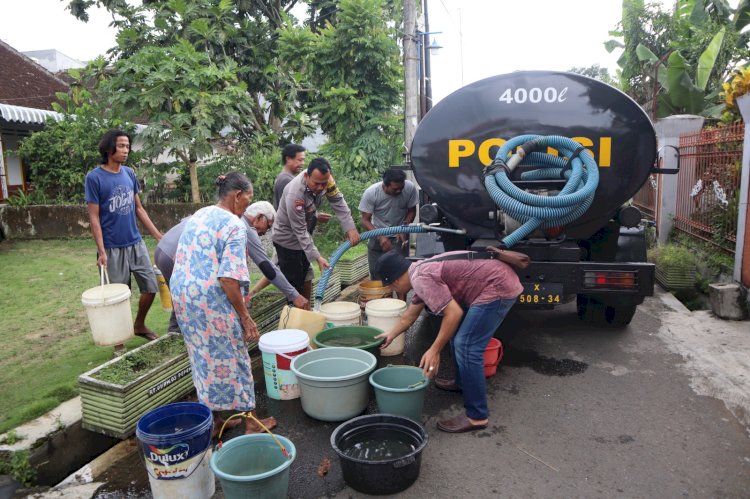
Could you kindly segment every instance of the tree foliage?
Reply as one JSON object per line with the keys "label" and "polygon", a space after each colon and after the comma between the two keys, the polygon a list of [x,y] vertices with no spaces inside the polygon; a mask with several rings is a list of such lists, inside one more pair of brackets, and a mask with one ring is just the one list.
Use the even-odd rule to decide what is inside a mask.
{"label": "tree foliage", "polygon": [[614,87],[619,88],[619,83],[609,72],[607,68],[603,68],[597,63],[587,67],[573,67],[568,71],[592,78],[603,82]]}
{"label": "tree foliage", "polygon": [[671,114],[688,113],[717,116],[723,107],[718,94],[723,82],[739,62],[748,58],[748,33],[745,29],[750,22],[750,1],[741,0],[735,10],[724,0],[678,0],[672,12],[665,11],[657,4],[648,4],[641,0],[624,0],[622,21],[611,35],[618,37],[606,43],[608,51],[620,48],[624,50],[618,62],[621,68],[620,79],[622,88],[637,101],[649,109],[654,117],[663,117]]}
{"label": "tree foliage", "polygon": [[322,151],[339,158],[346,173],[362,178],[371,178],[400,158],[403,130],[401,107],[403,77],[396,33],[390,25],[384,0],[340,0],[336,14],[336,25],[329,23],[315,32],[311,29],[288,26],[280,32],[279,46],[282,57],[295,69],[302,86],[300,94],[305,110],[317,118],[320,127],[330,140]]}
{"label": "tree foliage", "polygon": [[308,116],[299,112],[296,100],[298,83],[277,53],[277,29],[293,21],[288,14],[298,0],[151,0],[133,4],[125,0],[70,0],[69,5],[72,14],[83,21],[87,20],[87,9],[94,5],[106,8],[114,17],[113,25],[118,29],[117,46],[112,51],[113,56],[125,60],[143,49],[155,47],[168,48],[185,41],[193,46],[197,52],[204,53],[212,63],[221,66],[230,61],[236,64],[238,80],[244,83],[251,98],[250,110],[241,122],[234,124],[240,136],[249,141],[261,140],[260,135],[274,134],[279,145],[292,141],[300,141],[315,130]]}
{"label": "tree foliage", "polygon": [[[19,156],[29,165],[32,181],[37,191],[42,192],[43,196],[58,203],[81,203],[84,199],[84,181],[86,173],[101,163],[101,159],[98,149],[98,143],[106,131],[111,128],[121,128],[133,134],[135,126],[126,124],[120,117],[112,117],[111,110],[96,92],[89,90],[84,83],[94,80],[106,63],[103,59],[96,59],[84,70],[71,70],[70,75],[74,80],[68,93],[57,93],[60,103],[53,103],[53,109],[64,116],[60,122],[50,118],[43,130],[34,133],[23,141],[18,151]],[[129,166],[138,166],[142,155],[133,150],[128,161]]]}
{"label": "tree foliage", "polygon": [[237,124],[249,110],[250,102],[244,82],[237,82],[237,64],[229,58],[218,64],[212,61],[208,53],[198,51],[187,40],[181,40],[169,47],[149,46],[116,62],[112,76],[101,85],[110,96],[114,111],[123,117],[145,119],[149,125],[140,133],[145,142],[145,150],[153,156],[166,151],[177,156],[189,167],[193,202],[201,202],[196,168],[198,159],[210,156],[221,138],[221,131],[230,124]]}

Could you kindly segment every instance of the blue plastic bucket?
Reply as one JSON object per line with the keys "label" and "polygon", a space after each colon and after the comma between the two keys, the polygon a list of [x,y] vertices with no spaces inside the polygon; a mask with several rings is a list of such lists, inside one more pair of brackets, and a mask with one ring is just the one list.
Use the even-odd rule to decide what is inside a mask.
{"label": "blue plastic bucket", "polygon": [[215,491],[215,483],[213,474],[209,465],[213,417],[210,409],[203,404],[190,402],[180,402],[159,407],[142,416],[137,424],[136,435],[141,444],[142,457],[148,473],[153,497],[169,499],[177,497],[189,499],[211,497]]}
{"label": "blue plastic bucket", "polygon": [[[274,435],[279,443],[270,434],[258,434],[242,435],[227,442],[212,455],[210,462],[211,468],[219,479],[225,499],[242,499],[246,498],[263,499],[273,499],[286,498],[288,494],[289,469],[296,456],[296,448],[290,440],[280,435]],[[288,457],[283,454],[279,442],[287,450]]]}

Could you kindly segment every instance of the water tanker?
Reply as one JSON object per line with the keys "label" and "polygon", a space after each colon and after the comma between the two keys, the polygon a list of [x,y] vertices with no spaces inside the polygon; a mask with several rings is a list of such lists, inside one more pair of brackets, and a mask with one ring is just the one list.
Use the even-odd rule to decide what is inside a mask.
{"label": "water tanker", "polygon": [[[424,222],[465,231],[465,235],[437,235],[446,251],[500,244],[529,255],[533,263],[519,274],[525,289],[516,306],[551,308],[576,299],[580,318],[618,326],[628,324],[645,296],[653,295],[654,267],[646,261],[646,242],[640,212],[628,202],[653,172],[658,145],[651,121],[638,104],[622,92],[599,81],[572,73],[533,71],[499,75],[465,86],[440,101],[419,123],[411,148],[410,165],[423,194],[419,217]],[[428,256],[426,238],[433,234],[418,237],[417,255]]]}

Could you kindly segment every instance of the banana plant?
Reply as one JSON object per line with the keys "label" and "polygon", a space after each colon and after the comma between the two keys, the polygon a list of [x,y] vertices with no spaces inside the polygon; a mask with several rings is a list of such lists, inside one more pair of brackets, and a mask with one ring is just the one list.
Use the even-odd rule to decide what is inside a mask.
{"label": "banana plant", "polygon": [[695,114],[711,117],[718,117],[723,109],[723,104],[717,104],[718,91],[707,91],[707,85],[725,36],[725,29],[723,26],[714,36],[709,44],[699,57],[698,66],[694,72],[688,62],[677,49],[660,58],[644,45],[640,43],[636,48],[636,54],[639,60],[651,67],[658,83],[655,87],[654,104],[655,118],[678,114]]}
{"label": "banana plant", "polygon": [[622,70],[619,74],[622,88],[651,111],[652,117],[657,118],[680,113],[698,114],[717,118],[724,107],[719,95],[722,82],[737,64],[747,59],[750,36],[750,0],[740,0],[734,9],[726,0],[675,0],[673,12],[667,13],[654,4],[645,4],[644,0],[623,0],[623,18],[618,31],[611,32],[616,38],[604,43],[609,52],[621,47],[624,51],[618,62]]}

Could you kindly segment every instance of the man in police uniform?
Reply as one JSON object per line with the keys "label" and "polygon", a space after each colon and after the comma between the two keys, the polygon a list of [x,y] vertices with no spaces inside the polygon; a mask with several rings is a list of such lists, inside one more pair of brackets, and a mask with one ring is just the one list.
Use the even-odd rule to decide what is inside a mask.
{"label": "man in police uniform", "polygon": [[272,240],[277,252],[279,268],[290,283],[309,301],[311,297],[312,287],[312,275],[310,263],[316,260],[321,272],[330,266],[327,260],[321,256],[312,239],[312,234],[317,218],[317,210],[325,197],[339,220],[350,244],[355,245],[360,241],[360,236],[353,221],[350,210],[343,196],[337,187],[331,173],[331,166],[325,158],[317,157],[310,162],[306,171],[296,177],[285,187],[280,200],[273,232]]}

